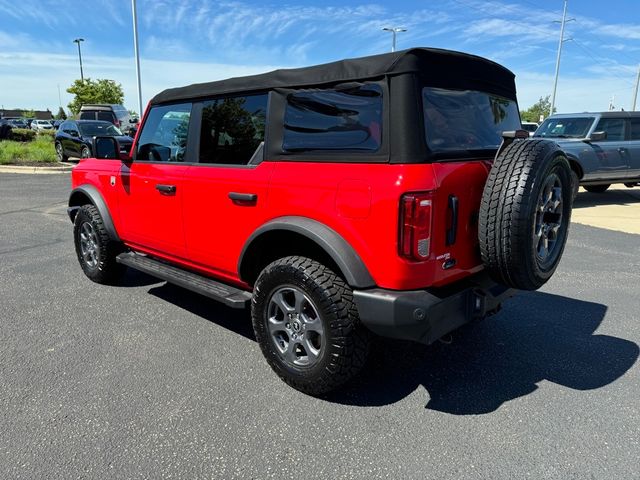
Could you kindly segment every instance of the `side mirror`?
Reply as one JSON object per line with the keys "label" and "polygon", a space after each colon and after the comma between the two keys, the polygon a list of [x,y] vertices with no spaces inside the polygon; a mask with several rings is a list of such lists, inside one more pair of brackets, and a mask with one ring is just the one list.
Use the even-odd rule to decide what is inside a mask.
{"label": "side mirror", "polygon": [[79,138],[80,136],[79,132],[77,131],[71,130],[69,133],[72,137]]}
{"label": "side mirror", "polygon": [[608,134],[604,131],[597,131],[599,132],[594,132],[588,137],[583,141],[590,142],[597,142],[606,140]]}
{"label": "side mirror", "polygon": [[116,138],[112,137],[104,136],[95,136],[92,141],[93,147],[93,151],[95,158],[102,159],[120,159],[120,147],[118,142]]}

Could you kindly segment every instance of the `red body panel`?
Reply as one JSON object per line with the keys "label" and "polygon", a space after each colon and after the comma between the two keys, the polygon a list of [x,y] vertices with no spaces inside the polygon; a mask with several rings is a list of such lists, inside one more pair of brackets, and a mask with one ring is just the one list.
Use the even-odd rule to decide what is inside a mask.
{"label": "red body panel", "polygon": [[[481,194],[488,172],[488,163],[481,161],[474,161],[415,164],[387,164],[286,162],[264,162],[256,167],[134,163],[129,167],[120,161],[86,159],[73,170],[73,187],[86,182],[95,185],[105,198],[119,236],[133,248],[160,256],[236,284],[241,284],[237,270],[239,256],[250,235],[265,222],[283,216],[299,216],[311,218],[333,229],[351,245],[363,261],[378,287],[399,290],[411,290],[447,284],[481,270],[477,237],[477,221]],[[425,261],[417,262],[401,258],[398,253],[400,199],[406,192],[432,192],[432,235],[429,256]],[[446,246],[449,195],[454,195],[460,200],[456,244]],[[236,204],[227,196],[231,192],[257,194],[256,205]],[[176,196],[162,196],[154,187],[158,183],[176,185]],[[110,185],[110,176],[116,176],[116,185]],[[452,267],[443,269],[446,261]]]}

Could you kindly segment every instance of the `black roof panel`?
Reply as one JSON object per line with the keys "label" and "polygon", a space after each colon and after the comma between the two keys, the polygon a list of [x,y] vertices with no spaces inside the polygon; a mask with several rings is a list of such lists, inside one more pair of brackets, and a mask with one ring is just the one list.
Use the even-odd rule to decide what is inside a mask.
{"label": "black roof panel", "polygon": [[358,80],[370,79],[406,73],[415,73],[420,75],[428,85],[458,89],[468,88],[491,92],[515,99],[515,86],[513,73],[492,61],[473,55],[448,50],[428,48],[414,48],[396,52],[345,60],[302,68],[276,70],[268,73],[197,84],[164,90],[151,100],[151,104],[166,103],[226,94],[255,91],[263,91],[275,88],[309,87]]}

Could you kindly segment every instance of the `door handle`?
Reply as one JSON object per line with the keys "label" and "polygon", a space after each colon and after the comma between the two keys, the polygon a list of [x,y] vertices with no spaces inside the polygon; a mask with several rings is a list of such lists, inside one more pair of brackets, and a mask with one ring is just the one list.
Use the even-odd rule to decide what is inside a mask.
{"label": "door handle", "polygon": [[258,195],[253,193],[247,193],[229,192],[228,196],[234,204],[241,205],[255,205],[257,202]]}
{"label": "door handle", "polygon": [[176,186],[174,185],[156,184],[155,188],[163,195],[175,195],[176,191]]}

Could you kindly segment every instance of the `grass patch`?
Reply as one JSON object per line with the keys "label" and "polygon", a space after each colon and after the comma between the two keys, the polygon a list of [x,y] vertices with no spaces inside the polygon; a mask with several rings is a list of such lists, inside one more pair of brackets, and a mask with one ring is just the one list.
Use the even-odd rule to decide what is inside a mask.
{"label": "grass patch", "polygon": [[52,139],[48,136],[38,136],[35,140],[28,142],[9,141],[0,141],[0,164],[5,165],[13,164],[16,165],[30,165],[49,164],[58,162]]}

